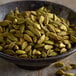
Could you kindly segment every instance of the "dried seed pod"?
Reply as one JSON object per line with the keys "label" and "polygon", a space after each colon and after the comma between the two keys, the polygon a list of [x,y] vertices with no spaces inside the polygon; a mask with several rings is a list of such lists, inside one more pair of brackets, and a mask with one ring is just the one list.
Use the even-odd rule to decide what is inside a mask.
{"label": "dried seed pod", "polygon": [[39,12],[44,10],[45,7],[41,7],[36,11],[40,11]]}
{"label": "dried seed pod", "polygon": [[45,44],[36,44],[35,47],[36,48],[44,47]]}
{"label": "dried seed pod", "polygon": [[36,23],[33,23],[34,27],[35,27],[40,30],[41,29],[40,24]]}
{"label": "dried seed pod", "polygon": [[24,31],[29,35],[29,36],[34,37],[34,34],[29,30]]}
{"label": "dried seed pod", "polygon": [[24,14],[25,19],[26,17],[30,17],[31,13],[31,11],[25,11]]}
{"label": "dried seed pod", "polygon": [[20,13],[18,7],[16,7],[15,14],[16,15]]}
{"label": "dried seed pod", "polygon": [[35,49],[33,51],[34,56],[35,55],[41,55],[41,52]]}
{"label": "dried seed pod", "polygon": [[64,63],[62,62],[58,62],[53,65],[56,67],[63,67],[64,65]]}
{"label": "dried seed pod", "polygon": [[69,65],[73,68],[71,69],[76,69],[76,64],[71,64]]}
{"label": "dried seed pod", "polygon": [[55,28],[55,31],[58,33],[62,32],[61,31],[59,28]]}
{"label": "dried seed pod", "polygon": [[60,48],[65,48],[66,46],[64,43],[60,42],[59,47]]}
{"label": "dried seed pod", "polygon": [[37,41],[37,37],[35,35],[33,38],[33,42],[36,43]]}
{"label": "dried seed pod", "polygon": [[67,50],[66,48],[62,48],[60,51],[60,53],[64,53],[68,51]]}
{"label": "dried seed pod", "polygon": [[27,24],[31,26],[31,25],[38,29],[41,29],[40,24],[37,23],[32,21],[30,18],[27,18],[25,19]]}
{"label": "dried seed pod", "polygon": [[24,34],[24,39],[29,42],[32,42],[32,38],[27,34]]}
{"label": "dried seed pod", "polygon": [[44,19],[44,23],[45,25],[49,24],[50,19],[49,16],[46,15]]}
{"label": "dried seed pod", "polygon": [[14,23],[19,24],[24,24],[26,20],[23,18],[16,18],[14,21]]}
{"label": "dried seed pod", "polygon": [[37,29],[35,29],[36,34],[35,32],[35,34],[40,37],[41,35],[40,31]]}
{"label": "dried seed pod", "polygon": [[41,54],[42,54],[42,57],[46,58],[47,57],[47,53],[43,51]]}
{"label": "dried seed pod", "polygon": [[68,40],[69,38],[69,36],[63,36],[63,37],[64,40]]}
{"label": "dried seed pod", "polygon": [[12,9],[8,14],[7,16],[14,16],[14,11]]}
{"label": "dried seed pod", "polygon": [[38,45],[39,44],[43,43],[45,39],[45,35],[42,35],[38,41]]}
{"label": "dried seed pod", "polygon": [[56,52],[52,52],[47,56],[57,56],[58,54]]}
{"label": "dried seed pod", "polygon": [[22,54],[24,55],[19,55],[20,58],[28,58],[27,54]]}
{"label": "dried seed pod", "polygon": [[64,73],[64,76],[75,76],[75,74],[73,73]]}
{"label": "dried seed pod", "polygon": [[66,71],[67,71],[73,68],[70,66],[65,66],[61,68],[61,70]]}
{"label": "dried seed pod", "polygon": [[54,21],[60,21],[60,18],[54,14],[53,13],[53,17]]}
{"label": "dried seed pod", "polygon": [[2,45],[1,47],[0,45],[0,51],[4,50],[3,49]]}
{"label": "dried seed pod", "polygon": [[67,27],[65,25],[61,25],[60,28],[61,30],[66,31],[67,31]]}
{"label": "dried seed pod", "polygon": [[62,50],[59,48],[55,48],[55,52],[56,51],[60,52]]}
{"label": "dried seed pod", "polygon": [[45,36],[45,41],[48,41],[49,39],[49,37]]}
{"label": "dried seed pod", "polygon": [[0,40],[0,42],[4,42],[4,39],[1,35]]}
{"label": "dried seed pod", "polygon": [[31,14],[36,15],[37,15],[36,11],[31,11]]}
{"label": "dried seed pod", "polygon": [[30,16],[30,17],[32,21],[36,21],[36,17],[33,15]]}
{"label": "dried seed pod", "polygon": [[15,45],[14,48],[15,50],[19,50],[19,46],[17,45]]}
{"label": "dried seed pod", "polygon": [[45,45],[44,47],[46,50],[51,49],[54,47],[51,45]]}
{"label": "dried seed pod", "polygon": [[32,58],[36,59],[38,57],[36,55],[32,55]]}
{"label": "dried seed pod", "polygon": [[47,51],[47,55],[49,56],[49,54],[52,54],[50,53],[55,51],[50,49]]}
{"label": "dried seed pod", "polygon": [[49,40],[43,42],[46,44],[54,45],[53,44],[55,43],[53,41]]}
{"label": "dried seed pod", "polygon": [[11,29],[10,32],[11,33],[15,33],[17,31],[15,29]]}
{"label": "dried seed pod", "polygon": [[75,29],[69,28],[68,29],[68,33],[71,35],[75,35],[76,33],[74,30]]}
{"label": "dried seed pod", "polygon": [[67,32],[63,31],[56,34],[59,34],[57,35],[63,36],[67,36],[69,34]]}
{"label": "dried seed pod", "polygon": [[27,42],[23,42],[22,46],[22,50],[23,50],[27,47],[28,43]]}
{"label": "dried seed pod", "polygon": [[12,50],[8,49],[3,52],[9,55],[15,55],[15,52]]}
{"label": "dried seed pod", "polygon": [[53,13],[48,13],[46,14],[48,18],[53,19]]}
{"label": "dried seed pod", "polygon": [[25,29],[25,25],[21,25],[20,28],[20,32],[23,33]]}
{"label": "dried seed pod", "polygon": [[15,42],[12,42],[8,45],[7,45],[9,49],[11,49],[15,46]]}
{"label": "dried seed pod", "polygon": [[15,24],[13,24],[12,27],[17,30],[18,29],[20,29],[18,28],[20,27]]}
{"label": "dried seed pod", "polygon": [[68,49],[70,49],[71,48],[71,44],[69,40],[64,40],[63,42],[66,44]]}
{"label": "dried seed pod", "polygon": [[12,41],[18,41],[18,37],[17,39],[13,34],[9,33],[8,33],[7,37],[8,35],[8,39],[10,39]]}
{"label": "dried seed pod", "polygon": [[45,32],[49,32],[49,31],[46,26],[45,27],[42,23],[41,25],[41,27]]}
{"label": "dried seed pod", "polygon": [[55,32],[55,28],[52,24],[48,24],[47,26],[49,30],[49,31],[54,32]]}
{"label": "dried seed pod", "polygon": [[58,34],[51,32],[46,33],[48,34],[48,36],[54,40],[58,40],[62,41],[64,39],[62,37],[57,35]]}
{"label": "dried seed pod", "polygon": [[25,54],[26,52],[22,50],[16,50],[16,54]]}
{"label": "dried seed pod", "polygon": [[56,75],[61,75],[59,76],[64,75],[64,71],[62,70],[58,70],[56,73]]}
{"label": "dried seed pod", "polygon": [[20,42],[21,44],[19,45],[22,45],[25,40],[23,39],[25,38],[20,38]]}
{"label": "dried seed pod", "polygon": [[12,22],[9,20],[5,20],[0,22],[0,26],[7,26]]}
{"label": "dried seed pod", "polygon": [[72,42],[76,42],[76,37],[72,35],[70,36],[70,40],[72,40]]}
{"label": "dried seed pod", "polygon": [[38,29],[34,29],[34,27],[30,26],[28,26],[28,29],[33,32],[36,36],[40,37],[41,35],[40,31]]}
{"label": "dried seed pod", "polygon": [[3,31],[3,29],[0,25],[0,33],[4,32]]}
{"label": "dried seed pod", "polygon": [[29,44],[25,49],[26,52],[29,52],[32,48],[31,44],[30,46]]}
{"label": "dried seed pod", "polygon": [[11,40],[7,38],[6,42],[7,40],[7,43],[11,43],[12,41]]}
{"label": "dried seed pod", "polygon": [[40,16],[39,21],[39,22],[41,25],[44,21],[44,16]]}
{"label": "dried seed pod", "polygon": [[29,18],[27,18],[25,19],[27,24],[31,26],[32,24],[33,26],[33,21]]}

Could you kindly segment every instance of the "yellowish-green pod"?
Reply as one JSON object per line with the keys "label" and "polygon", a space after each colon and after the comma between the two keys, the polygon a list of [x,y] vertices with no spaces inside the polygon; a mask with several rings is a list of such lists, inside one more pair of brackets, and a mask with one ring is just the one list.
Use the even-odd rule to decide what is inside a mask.
{"label": "yellowish-green pod", "polygon": [[64,53],[68,51],[67,50],[66,48],[62,48],[60,51],[60,53]]}
{"label": "yellowish-green pod", "polygon": [[65,72],[62,70],[58,70],[56,73],[56,75],[60,75],[60,76],[64,75]]}
{"label": "yellowish-green pod", "polygon": [[40,31],[39,30],[35,28],[35,30],[33,26],[28,26],[28,29],[33,32],[36,36],[40,37],[41,35]]}
{"label": "yellowish-green pod", "polygon": [[47,56],[57,56],[58,54],[56,52],[52,52]]}
{"label": "yellowish-green pod", "polygon": [[2,45],[1,47],[0,45],[0,51],[4,50],[3,49]]}
{"label": "yellowish-green pod", "polygon": [[62,62],[58,62],[53,65],[56,67],[63,67],[65,64]]}
{"label": "yellowish-green pod", "polygon": [[15,52],[12,50],[8,49],[3,52],[9,55],[15,55]]}
{"label": "yellowish-green pod", "polygon": [[54,42],[50,40],[44,41],[45,45],[46,44],[54,45]]}
{"label": "yellowish-green pod", "polygon": [[27,54],[22,54],[24,55],[19,55],[20,58],[27,58],[28,57]]}
{"label": "yellowish-green pod", "polygon": [[37,44],[36,43],[35,48],[39,48],[44,46],[46,44]]}
{"label": "yellowish-green pod", "polygon": [[76,69],[76,64],[71,64],[69,65],[73,68],[71,69]]}
{"label": "yellowish-green pod", "polygon": [[70,66],[65,66],[61,68],[61,70],[66,71],[67,71],[73,68]]}
{"label": "yellowish-green pod", "polygon": [[42,35],[38,41],[38,45],[39,44],[43,43],[45,39],[45,35]]}
{"label": "yellowish-green pod", "polygon": [[29,35],[29,36],[34,37],[34,34],[29,30],[24,31]]}
{"label": "yellowish-green pod", "polygon": [[66,73],[62,76],[75,76],[75,74],[73,73]]}
{"label": "yellowish-green pod", "polygon": [[41,55],[41,52],[35,49],[33,51],[34,56],[35,55]]}
{"label": "yellowish-green pod", "polygon": [[16,50],[16,54],[25,54],[26,52],[22,50]]}
{"label": "yellowish-green pod", "polygon": [[51,49],[54,47],[51,45],[45,45],[44,47],[46,50]]}
{"label": "yellowish-green pod", "polygon": [[27,47],[28,43],[27,42],[23,42],[22,46],[22,50],[23,50]]}
{"label": "yellowish-green pod", "polygon": [[32,38],[27,34],[24,34],[24,39],[29,42],[32,42]]}

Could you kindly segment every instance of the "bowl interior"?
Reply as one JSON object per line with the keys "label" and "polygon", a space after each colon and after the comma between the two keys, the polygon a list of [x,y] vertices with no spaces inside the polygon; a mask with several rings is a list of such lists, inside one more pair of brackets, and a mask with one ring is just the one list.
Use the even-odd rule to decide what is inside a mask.
{"label": "bowl interior", "polygon": [[[18,7],[20,11],[31,10],[35,10],[41,7],[41,6],[45,6],[46,7],[58,16],[62,17],[69,20],[71,23],[76,24],[76,15],[75,11],[73,11],[70,9],[66,7],[55,3],[44,1],[20,1],[16,2],[13,2],[1,5],[0,6],[0,21],[2,21],[8,13],[10,10],[15,10],[16,7]],[[60,55],[55,57],[49,57],[53,59],[54,58],[54,59],[57,58],[61,57],[62,56],[66,56],[76,51],[75,49],[73,49],[68,52],[62,55]],[[9,55],[4,54],[0,52],[1,55],[7,56]],[[74,46],[75,48],[75,43]],[[11,55],[10,57],[12,57]],[[48,58],[47,57],[47,59],[48,59]]]}

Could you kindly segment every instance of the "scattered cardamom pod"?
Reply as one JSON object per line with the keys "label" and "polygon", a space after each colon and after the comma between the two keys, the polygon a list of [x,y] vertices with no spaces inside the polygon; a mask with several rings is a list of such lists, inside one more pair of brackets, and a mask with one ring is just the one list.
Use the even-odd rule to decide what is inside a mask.
{"label": "scattered cardamom pod", "polygon": [[64,67],[64,63],[62,62],[58,62],[53,65],[56,67]]}

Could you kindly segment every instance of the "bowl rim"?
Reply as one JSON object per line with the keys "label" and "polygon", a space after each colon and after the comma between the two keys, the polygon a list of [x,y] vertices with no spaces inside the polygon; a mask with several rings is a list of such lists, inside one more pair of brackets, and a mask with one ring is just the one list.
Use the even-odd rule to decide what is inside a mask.
{"label": "bowl rim", "polygon": [[[23,61],[21,60],[28,61],[38,61],[47,60],[51,60],[55,59],[55,60],[60,58],[68,56],[75,52],[76,52],[76,47],[72,49],[67,52],[56,56],[44,58],[40,58],[36,59],[30,58],[31,59],[20,58],[6,54],[2,52],[0,52],[0,57],[1,57],[12,60],[16,60]],[[50,2],[50,3],[58,5],[66,8],[74,12],[76,12],[76,11],[64,5],[57,3],[49,1],[45,1],[41,0],[42,1],[30,1],[33,2]],[[31,2],[27,0],[26,1],[22,0],[24,1],[14,1],[6,3],[0,5],[0,7],[6,5],[13,3],[24,2]]]}
{"label": "bowl rim", "polygon": [[24,58],[20,58],[6,54],[2,52],[0,52],[0,57],[6,58],[7,59],[14,60],[23,61],[21,60],[28,61],[36,61],[49,60],[54,60],[62,58],[70,55],[74,53],[75,51],[76,53],[76,48],[74,48],[69,51],[65,53],[55,56],[44,58],[38,58],[34,59],[32,58],[28,59],[30,58],[26,59]]}

